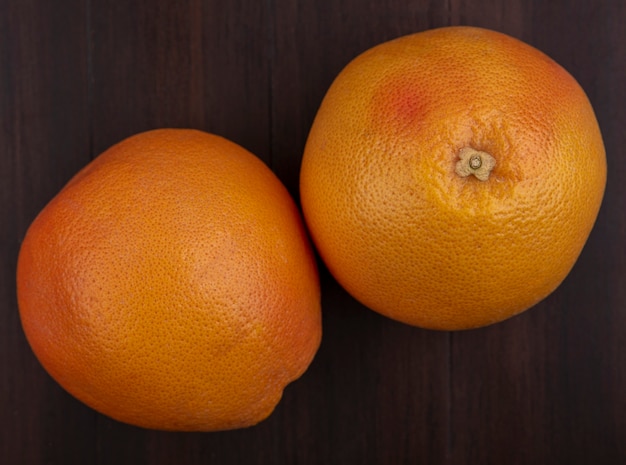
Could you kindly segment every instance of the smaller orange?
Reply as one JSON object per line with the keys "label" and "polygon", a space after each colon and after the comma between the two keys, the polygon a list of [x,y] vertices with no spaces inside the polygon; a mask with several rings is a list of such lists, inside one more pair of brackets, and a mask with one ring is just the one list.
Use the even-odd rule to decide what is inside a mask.
{"label": "smaller orange", "polygon": [[494,31],[470,27],[446,27],[406,36],[374,47],[354,59],[336,78],[321,104],[307,140],[301,168],[301,198],[304,215],[317,249],[332,274],[353,296],[372,309],[399,321],[427,328],[446,330],[475,328],[501,321],[529,308],[551,293],[564,279],[578,258],[598,214],[606,180],[606,159],[601,134],[592,108],[581,86],[564,69],[540,51],[516,39]]}
{"label": "smaller orange", "polygon": [[42,365],[66,390],[96,410],[123,422],[154,429],[213,431],[250,426],[266,418],[276,406],[286,385],[303,374],[317,351],[321,336],[320,292],[316,265],[297,207],[277,177],[256,156],[224,138],[194,130],[162,129],[135,135],[110,148],[78,173],[39,214],[26,233],[18,259],[17,286],[20,316],[27,339]]}

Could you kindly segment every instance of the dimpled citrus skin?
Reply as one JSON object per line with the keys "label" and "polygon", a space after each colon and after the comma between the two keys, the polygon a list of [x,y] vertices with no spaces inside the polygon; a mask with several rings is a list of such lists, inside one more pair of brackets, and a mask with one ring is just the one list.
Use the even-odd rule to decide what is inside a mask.
{"label": "dimpled citrus skin", "polygon": [[220,137],[194,130],[164,129],[138,134],[110,148],[77,174],[37,217],[27,232],[19,255],[17,281],[20,314],[26,336],[42,365],[65,389],[91,407],[118,420],[143,427],[167,430],[223,430],[253,425],[270,415],[281,396],[284,386],[303,374],[317,351],[321,336],[320,292],[316,264],[296,206],[282,184],[262,162],[240,146]]}
{"label": "dimpled citrus skin", "polygon": [[[576,261],[597,217],[606,181],[605,151],[595,115],[583,90],[565,70],[541,52],[517,40],[497,32],[471,27],[447,27],[410,35],[376,46],[354,59],[336,78],[324,99],[314,121],[304,152],[300,179],[301,199],[305,219],[320,255],[339,283],[361,303],[391,318],[419,327],[446,330],[475,328],[500,321],[531,307],[552,292],[564,279]],[[457,174],[456,167],[463,149],[486,152],[496,160],[487,180]]]}

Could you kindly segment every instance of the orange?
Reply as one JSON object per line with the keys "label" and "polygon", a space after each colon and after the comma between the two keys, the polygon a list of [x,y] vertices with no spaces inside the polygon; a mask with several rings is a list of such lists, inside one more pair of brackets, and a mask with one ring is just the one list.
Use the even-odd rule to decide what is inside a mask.
{"label": "orange", "polygon": [[602,200],[606,178],[606,162],[602,138],[592,107],[580,85],[562,67],[533,47],[504,34],[473,27],[445,27],[402,37],[369,49],[348,64],[331,85],[314,120],[303,155],[300,180],[301,200],[306,223],[323,261],[340,284],[365,306],[396,320],[424,328],[455,331],[496,323],[524,311],[549,295],[565,278],[580,254],[595,221]]}
{"label": "orange", "polygon": [[110,148],[79,172],[39,214],[26,233],[18,259],[17,284],[20,316],[27,339],[42,365],[66,390],[91,407],[117,420],[147,428],[170,430],[220,430],[250,426],[268,417],[280,399],[285,386],[303,374],[317,351],[321,336],[320,292],[316,264],[298,211],[286,189],[263,162],[241,147],[221,137],[194,130],[162,129],[135,135]]}

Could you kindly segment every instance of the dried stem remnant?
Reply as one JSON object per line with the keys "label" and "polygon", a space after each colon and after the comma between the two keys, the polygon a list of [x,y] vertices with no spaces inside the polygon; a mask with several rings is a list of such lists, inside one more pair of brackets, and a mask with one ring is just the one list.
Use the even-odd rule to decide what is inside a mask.
{"label": "dried stem remnant", "polygon": [[496,163],[495,158],[488,153],[476,150],[470,147],[465,147],[459,151],[459,161],[457,162],[455,170],[456,174],[462,177],[466,177],[472,174],[481,181],[487,181],[493,168],[494,168]]}

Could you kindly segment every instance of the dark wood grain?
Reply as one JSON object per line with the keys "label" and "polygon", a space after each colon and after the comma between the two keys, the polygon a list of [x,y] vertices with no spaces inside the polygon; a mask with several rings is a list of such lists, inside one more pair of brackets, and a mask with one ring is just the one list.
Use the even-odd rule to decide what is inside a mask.
{"label": "dark wood grain", "polygon": [[[625,9],[610,10],[600,2],[578,2],[577,8],[568,8],[569,1],[537,3],[523,15],[528,19],[517,32],[525,40],[549,54],[574,75],[587,93],[598,115],[606,145],[609,167],[607,194],[597,223],[577,264],[557,292],[528,312],[505,323],[478,331],[453,334],[451,339],[453,421],[450,428],[454,437],[451,463],[512,464],[545,463],[583,464],[596,463],[620,463],[626,460],[626,432],[624,428],[626,383],[622,373],[626,364],[626,314],[624,310],[624,248],[618,231],[624,232],[624,188],[618,177],[623,171],[616,159],[624,142],[624,132],[610,127],[626,115],[618,102],[626,102],[624,90],[616,82],[626,82],[626,69],[615,62],[624,56],[623,32],[618,33]],[[483,16],[481,25],[498,29],[500,18]]]}
{"label": "dark wood grain", "polygon": [[[93,457],[93,444],[96,438],[94,415],[67,394],[43,371],[27,345],[18,319],[15,291],[15,267],[20,242],[29,224],[37,213],[79,167],[89,160],[89,132],[87,112],[87,31],[84,21],[84,1],[68,1],[58,7],[50,3],[28,0],[17,2],[0,2],[0,13],[0,148],[0,192],[1,243],[2,265],[0,273],[0,416],[2,423],[0,438],[0,463],[83,463]],[[73,15],[77,20],[66,21]]]}
{"label": "dark wood grain", "polygon": [[[626,9],[625,2],[498,0],[263,1],[170,0],[121,2],[109,0],[0,0],[0,364],[0,464],[53,464],[393,464],[626,464],[626,207],[624,203],[626,99]],[[426,331],[393,322],[366,309],[341,289],[321,264],[324,334],[321,348],[306,374],[287,388],[279,405],[267,421],[248,429],[215,433],[170,433],[140,429],[103,417],[69,396],[43,371],[27,344],[20,326],[15,295],[15,266],[20,243],[33,217],[77,170],[110,145],[133,133],[157,127],[193,127],[220,134],[250,149],[270,165],[297,200],[299,166],[308,131],[323,96],[336,74],[357,54],[378,43],[403,34],[450,24],[468,24],[501,30],[542,49],[568,69],[581,83],[595,108],[605,140],[609,169],[605,200],[596,225],[578,263],[557,291],[530,311],[493,327],[458,333]]]}

